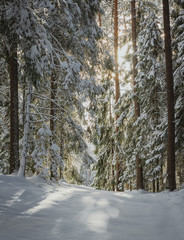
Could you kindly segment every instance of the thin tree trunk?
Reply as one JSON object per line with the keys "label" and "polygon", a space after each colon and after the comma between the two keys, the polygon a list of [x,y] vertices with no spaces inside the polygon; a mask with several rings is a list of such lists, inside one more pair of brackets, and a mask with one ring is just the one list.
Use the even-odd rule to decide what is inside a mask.
{"label": "thin tree trunk", "polygon": [[154,179],[152,183],[153,187],[153,193],[155,193],[155,181]]}
{"label": "thin tree trunk", "polygon": [[[159,111],[158,96],[158,88],[159,87],[155,86],[155,98],[156,112],[155,110],[156,119],[155,126],[158,126],[159,124]],[[159,178],[160,170],[156,180],[156,191],[159,192]],[[160,164],[160,162],[158,158],[157,160],[157,166],[161,165]]]}
{"label": "thin tree trunk", "polygon": [[129,181],[129,190],[132,191],[132,183],[133,182]]}
{"label": "thin tree trunk", "polygon": [[[55,97],[56,93],[56,87],[57,89],[56,80],[56,76],[54,72],[53,71],[51,78],[51,95],[50,112],[50,129],[52,133],[52,135],[50,139],[50,145],[52,145],[55,132],[56,131],[55,120],[54,120],[56,112],[55,109],[56,105],[54,103],[56,96]],[[51,179],[56,177],[53,169],[53,166],[54,162],[53,164],[52,153],[51,156],[51,163],[50,167],[51,173]]]}
{"label": "thin tree trunk", "polygon": [[14,171],[18,171],[19,167],[19,128],[18,109],[18,71],[17,52],[17,47],[16,43],[12,45],[10,49],[9,67],[10,75],[10,99],[11,104],[10,109],[10,168],[9,172],[10,174],[14,172]]}
{"label": "thin tree trunk", "polygon": [[28,91],[26,107],[25,119],[24,128],[24,133],[22,143],[23,144],[21,154],[21,159],[20,166],[18,174],[18,176],[24,177],[25,175],[25,171],[27,155],[28,139],[29,132],[30,118],[30,108],[32,93],[32,83],[30,82],[29,84]]}
{"label": "thin tree trunk", "polygon": [[62,166],[61,163],[59,167],[60,177],[59,175],[60,179],[63,179],[64,178],[63,174],[64,166],[64,145],[62,139],[62,128],[60,128],[61,132],[60,140],[61,138],[60,147],[60,154],[61,160],[63,164]]}
{"label": "thin tree trunk", "polygon": [[[137,75],[136,64],[137,66],[137,58],[135,54],[137,50],[136,41],[136,11],[135,0],[131,1],[131,7],[132,25],[132,35],[133,53],[133,79],[134,89],[135,95],[137,91],[135,87],[135,79]],[[141,164],[141,160],[137,154],[136,159],[136,188],[139,189],[143,189],[143,172]],[[135,98],[134,103],[135,120],[137,120],[140,115],[140,108],[139,103],[137,98]]]}
{"label": "thin tree trunk", "polygon": [[161,163],[160,176],[160,189],[163,190],[164,190],[165,186],[164,188],[163,174],[163,166]]}
{"label": "thin tree trunk", "polygon": [[23,87],[23,99],[22,103],[23,101],[22,106],[22,122],[24,126],[25,120],[25,111],[26,105],[25,107],[26,103],[25,104],[26,100],[26,78],[24,78]]}
{"label": "thin tree trunk", "polygon": [[173,80],[172,59],[171,41],[170,28],[170,19],[169,8],[169,4],[168,0],[163,0],[163,9],[164,23],[165,43],[165,48],[166,68],[166,73],[167,93],[167,99],[168,119],[168,129],[167,150],[167,185],[166,187],[172,191],[176,188],[175,166],[175,132],[174,111],[174,93]]}
{"label": "thin tree trunk", "polygon": [[[112,169],[112,191],[115,191],[115,174],[114,167],[115,167],[113,163],[114,162],[111,163]],[[110,124],[113,125],[112,109],[111,97],[110,99],[110,109],[109,107],[110,111],[109,109],[110,119]],[[114,152],[113,151],[114,139],[111,139],[111,149],[112,153],[111,151],[111,156],[113,156]],[[107,79],[109,79],[113,76],[109,76],[109,78]]]}
{"label": "thin tree trunk", "polygon": [[159,178],[157,178],[156,181],[156,186],[157,188],[156,190],[158,193],[160,188],[159,183]]}
{"label": "thin tree trunk", "polygon": [[55,109],[55,103],[54,103],[56,96],[55,98],[56,92],[56,77],[54,73],[53,73],[51,77],[51,96],[50,111],[50,117],[51,115],[50,122],[50,129],[54,135],[55,131],[55,120],[54,122],[55,112],[56,112]]}
{"label": "thin tree trunk", "polygon": [[114,165],[112,165],[112,176],[113,180],[112,185],[112,191],[115,191],[115,186],[114,179],[115,175],[114,170]]}
{"label": "thin tree trunk", "polygon": [[[119,81],[118,64],[118,0],[114,0],[114,44],[115,62],[115,102],[117,103],[120,97],[120,88]],[[119,157],[116,150],[116,189],[118,192],[119,188],[118,189],[119,182],[120,167],[119,162]],[[116,133],[118,133],[118,127],[116,127]],[[116,120],[117,120],[119,116],[117,114],[116,116]]]}
{"label": "thin tree trunk", "polygon": [[102,25],[101,16],[100,12],[98,15],[99,21],[99,25],[101,28]]}

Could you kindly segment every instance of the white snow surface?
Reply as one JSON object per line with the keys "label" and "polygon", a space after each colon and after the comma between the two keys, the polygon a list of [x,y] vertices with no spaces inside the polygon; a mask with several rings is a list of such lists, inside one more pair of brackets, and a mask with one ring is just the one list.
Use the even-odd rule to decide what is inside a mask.
{"label": "white snow surface", "polygon": [[184,190],[172,192],[165,191],[165,192],[154,194],[142,191],[122,192],[113,192],[99,191],[88,187],[71,185],[63,181],[56,183],[46,183],[41,177],[34,177],[25,179],[17,176],[10,176],[0,175],[0,240],[98,240],[184,240]]}

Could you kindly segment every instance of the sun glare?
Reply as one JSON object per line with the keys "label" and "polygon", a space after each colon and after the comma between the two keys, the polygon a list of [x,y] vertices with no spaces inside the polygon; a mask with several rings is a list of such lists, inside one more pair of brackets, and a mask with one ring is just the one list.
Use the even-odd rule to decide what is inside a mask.
{"label": "sun glare", "polygon": [[125,63],[125,60],[126,59],[124,59],[126,55],[128,49],[128,45],[125,45],[119,49],[118,52],[118,62],[120,66],[123,62],[124,63],[126,64],[124,65],[128,65]]}

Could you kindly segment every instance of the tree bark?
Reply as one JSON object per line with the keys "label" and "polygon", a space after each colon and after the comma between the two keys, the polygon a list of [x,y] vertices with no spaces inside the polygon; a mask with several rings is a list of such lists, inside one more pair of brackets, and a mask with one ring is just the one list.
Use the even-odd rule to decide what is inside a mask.
{"label": "tree bark", "polygon": [[154,179],[152,183],[153,187],[153,193],[155,193],[155,181]]}
{"label": "tree bark", "polygon": [[157,186],[156,190],[158,193],[160,189],[159,182],[159,178],[157,178],[156,183],[156,188]]}
{"label": "tree bark", "polygon": [[101,14],[99,12],[98,16],[99,20],[99,26],[102,27],[102,25]]}
{"label": "tree bark", "polygon": [[23,92],[22,96],[23,94],[22,107],[22,122],[24,126],[25,120],[25,116],[26,102],[26,80],[24,77],[23,88]]}
{"label": "tree bark", "polygon": [[[137,74],[136,66],[137,64],[137,58],[135,54],[137,50],[136,39],[136,11],[135,0],[132,0],[131,3],[131,8],[132,26],[132,35],[133,53],[133,77],[134,91],[136,95],[137,91],[135,85],[136,85],[135,81]],[[141,160],[137,154],[136,159],[136,187],[138,191],[138,189],[142,189],[144,188],[143,183],[143,172],[141,164]],[[134,104],[135,120],[137,120],[140,115],[140,108],[139,103],[137,97],[135,97]]]}
{"label": "tree bark", "polygon": [[19,162],[19,131],[18,102],[18,71],[17,52],[17,47],[16,43],[13,43],[10,48],[9,64],[10,80],[10,161],[9,159],[10,167],[9,172],[10,174],[14,172],[14,171],[18,171],[20,163]]}
{"label": "tree bark", "polygon": [[[50,139],[50,146],[52,145],[55,132],[56,131],[55,120],[54,120],[56,112],[55,109],[56,106],[54,102],[56,98],[56,90],[57,86],[56,81],[56,76],[55,72],[53,72],[51,78],[51,94],[50,98],[51,96],[50,111],[50,129],[52,133],[52,135]],[[50,167],[51,173],[51,179],[54,178],[56,178],[53,167],[54,162],[53,164],[52,160],[53,162],[52,157],[52,152],[51,154],[51,163]]]}
{"label": "tree bark", "polygon": [[164,27],[165,49],[166,69],[166,74],[167,94],[167,100],[168,120],[168,129],[167,150],[167,185],[166,187],[172,191],[175,190],[176,186],[175,167],[175,135],[174,104],[174,91],[172,63],[172,52],[171,45],[170,24],[169,4],[168,0],[163,0],[163,7]]}
{"label": "tree bark", "polygon": [[[115,102],[117,103],[120,97],[120,88],[119,81],[118,64],[118,0],[114,0],[114,45],[115,63]],[[119,157],[116,150],[116,189],[118,192],[119,188],[118,189],[119,182],[120,167],[119,162]],[[118,133],[118,127],[116,127],[116,133]],[[116,120],[117,120],[119,116],[117,114],[116,116]]]}
{"label": "tree bark", "polygon": [[21,157],[20,166],[18,174],[18,176],[24,177],[25,175],[26,161],[27,157],[28,139],[29,132],[30,118],[30,107],[32,95],[32,83],[30,82],[29,84],[27,98],[26,109],[25,118],[24,129],[24,133],[22,143],[23,147],[22,145]]}
{"label": "tree bark", "polygon": [[51,77],[51,94],[50,96],[51,100],[50,105],[50,114],[51,118],[50,119],[50,129],[54,135],[55,132],[55,123],[54,119],[55,115],[55,103],[54,103],[56,96],[55,98],[57,85],[56,82],[56,77],[54,72]]}

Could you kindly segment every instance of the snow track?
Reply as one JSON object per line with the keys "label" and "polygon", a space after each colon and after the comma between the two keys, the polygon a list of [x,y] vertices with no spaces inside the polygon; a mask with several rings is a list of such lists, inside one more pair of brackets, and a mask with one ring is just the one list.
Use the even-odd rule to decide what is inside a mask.
{"label": "snow track", "polygon": [[157,194],[153,194],[142,191],[137,191],[121,193],[98,191],[88,187],[71,185],[66,183],[54,184],[49,185],[45,183],[38,177],[33,178],[26,180],[19,177],[11,176],[0,176],[0,240],[82,240],[177,240],[184,240],[184,190],[177,192],[165,192]]}

